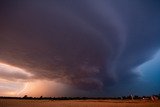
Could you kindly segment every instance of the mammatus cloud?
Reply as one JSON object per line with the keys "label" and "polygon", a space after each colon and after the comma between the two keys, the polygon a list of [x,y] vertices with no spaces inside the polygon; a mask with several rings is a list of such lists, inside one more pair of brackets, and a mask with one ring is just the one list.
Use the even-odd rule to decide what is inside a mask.
{"label": "mammatus cloud", "polygon": [[[137,75],[133,72],[136,67],[150,59],[154,52],[156,52],[160,45],[159,26],[160,21],[159,20],[160,15],[153,6],[147,5],[142,1],[127,2],[124,0],[120,3],[116,3],[110,0],[106,1],[101,0],[99,1],[95,0],[77,1],[69,0],[71,1],[52,1],[48,2],[42,1],[21,1],[17,0],[16,2],[4,2],[4,6],[1,7],[2,14],[0,15],[2,24],[0,26],[0,61],[25,69],[28,72],[34,75],[33,79],[43,79],[54,80],[77,87],[77,88],[86,90],[95,89],[102,89],[121,81],[128,81],[135,78]],[[27,78],[21,74],[21,75],[14,78],[20,78],[18,77]],[[6,74],[4,74],[5,78]]]}

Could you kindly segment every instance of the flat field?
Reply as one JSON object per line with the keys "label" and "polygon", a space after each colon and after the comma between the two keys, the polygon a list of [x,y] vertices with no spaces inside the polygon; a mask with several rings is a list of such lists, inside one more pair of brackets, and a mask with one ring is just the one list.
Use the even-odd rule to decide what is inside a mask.
{"label": "flat field", "polygon": [[154,102],[150,100],[132,100],[134,101],[128,100],[31,100],[15,99],[0,99],[0,107],[160,107],[160,101],[156,101]]}

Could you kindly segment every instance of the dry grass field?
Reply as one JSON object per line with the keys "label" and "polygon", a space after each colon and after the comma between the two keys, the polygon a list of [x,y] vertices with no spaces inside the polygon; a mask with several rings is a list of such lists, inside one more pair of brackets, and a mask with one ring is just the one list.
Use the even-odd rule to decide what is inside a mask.
{"label": "dry grass field", "polygon": [[51,100],[28,100],[12,99],[0,99],[0,107],[160,107],[160,101],[153,102],[153,101],[136,100],[133,101],[129,100],[55,100],[57,101]]}

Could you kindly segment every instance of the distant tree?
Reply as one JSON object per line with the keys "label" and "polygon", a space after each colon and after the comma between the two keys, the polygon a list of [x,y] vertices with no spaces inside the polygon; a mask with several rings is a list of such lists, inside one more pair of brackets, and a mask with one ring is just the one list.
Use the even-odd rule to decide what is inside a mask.
{"label": "distant tree", "polygon": [[131,94],[130,96],[132,100],[134,99],[133,95]]}
{"label": "distant tree", "polygon": [[25,94],[23,98],[28,98],[27,94],[26,96]]}
{"label": "distant tree", "polygon": [[140,99],[140,98],[137,94],[136,96],[135,94],[134,99]]}
{"label": "distant tree", "polygon": [[127,97],[126,96],[122,96],[122,99],[127,99]]}
{"label": "distant tree", "polygon": [[129,95],[125,98],[127,99],[131,99],[131,96]]}
{"label": "distant tree", "polygon": [[44,96],[40,96],[40,99],[44,98],[42,97]]}

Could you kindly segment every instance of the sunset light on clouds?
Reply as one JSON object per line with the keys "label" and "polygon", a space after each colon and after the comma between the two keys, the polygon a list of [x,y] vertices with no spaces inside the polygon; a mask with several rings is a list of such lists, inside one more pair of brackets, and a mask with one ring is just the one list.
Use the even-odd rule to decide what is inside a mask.
{"label": "sunset light on clouds", "polygon": [[26,86],[27,82],[27,78],[28,79],[33,75],[20,68],[9,65],[8,64],[0,63],[0,85],[1,83],[0,88],[0,94],[6,96],[16,96],[19,91],[24,90],[22,89]]}

